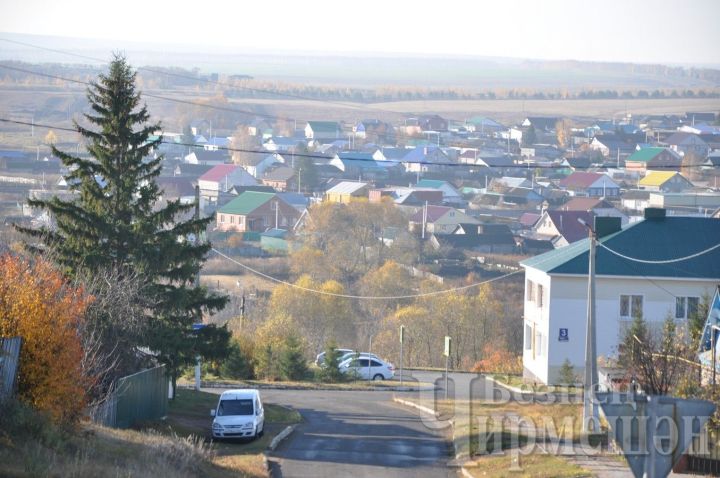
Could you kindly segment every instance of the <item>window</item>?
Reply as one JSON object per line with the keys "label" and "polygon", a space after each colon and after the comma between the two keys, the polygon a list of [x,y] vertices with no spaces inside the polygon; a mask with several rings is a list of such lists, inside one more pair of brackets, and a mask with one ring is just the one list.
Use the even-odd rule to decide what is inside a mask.
{"label": "window", "polygon": [[235,216],[231,215],[230,218],[230,223],[233,224],[235,223]]}
{"label": "window", "polygon": [[641,317],[643,312],[643,296],[639,295],[620,295],[620,317],[625,318],[630,318]]}
{"label": "window", "polygon": [[532,349],[532,338],[533,331],[532,333],[532,328],[529,324],[525,324],[524,343],[524,349],[528,351]]}
{"label": "window", "polygon": [[538,284],[537,287],[537,298],[536,302],[538,307],[543,307],[543,303],[544,289],[542,284]]}
{"label": "window", "polygon": [[534,301],[534,284],[531,280],[527,280],[526,283],[526,300],[531,302]]}
{"label": "window", "polygon": [[683,319],[692,317],[693,315],[697,313],[699,304],[699,297],[676,297],[676,302],[675,319]]}
{"label": "window", "polygon": [[220,222],[223,223],[225,222],[225,217],[222,213],[220,216]]}

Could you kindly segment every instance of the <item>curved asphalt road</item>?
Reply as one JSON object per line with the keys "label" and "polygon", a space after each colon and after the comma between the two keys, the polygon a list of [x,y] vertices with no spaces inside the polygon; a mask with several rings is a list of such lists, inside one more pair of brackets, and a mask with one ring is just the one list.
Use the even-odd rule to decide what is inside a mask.
{"label": "curved asphalt road", "polygon": [[451,457],[452,448],[445,431],[438,431],[427,428],[418,413],[394,403],[390,392],[262,390],[264,401],[293,407],[303,415],[304,420],[269,458],[272,476],[277,477],[424,477],[456,477],[456,469],[446,466]]}

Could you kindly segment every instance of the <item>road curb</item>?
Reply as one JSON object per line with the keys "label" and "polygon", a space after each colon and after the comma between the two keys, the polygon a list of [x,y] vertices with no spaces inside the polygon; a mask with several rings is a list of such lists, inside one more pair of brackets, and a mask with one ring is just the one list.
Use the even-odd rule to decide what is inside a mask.
{"label": "road curb", "polygon": [[393,401],[402,405],[412,408],[416,409],[424,413],[437,417],[437,413],[433,410],[429,408],[415,403],[411,401],[401,399],[393,396]]}
{"label": "road curb", "polygon": [[[420,391],[431,391],[435,390],[435,386],[415,387],[408,386],[386,387],[350,387],[346,388],[324,387],[313,387],[295,386],[259,384],[218,383],[212,382],[202,382],[201,388],[221,388],[225,389],[243,387],[248,387],[263,390],[298,390],[321,391],[346,391],[350,392],[365,391],[407,392]],[[194,385],[178,385],[178,388],[194,389]]]}
{"label": "road curb", "polygon": [[297,425],[290,425],[273,438],[267,449],[270,451],[274,451],[281,442],[285,439],[293,432]]}

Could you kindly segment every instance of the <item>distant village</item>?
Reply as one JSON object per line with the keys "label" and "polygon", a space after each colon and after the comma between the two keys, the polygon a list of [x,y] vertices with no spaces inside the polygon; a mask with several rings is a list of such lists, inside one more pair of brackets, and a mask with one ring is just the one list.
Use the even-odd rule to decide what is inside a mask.
{"label": "distant village", "polygon": [[[307,221],[311,205],[322,202],[348,203],[354,200],[393,203],[405,216],[408,229],[390,228],[376,231],[377,240],[389,245],[401,234],[411,234],[443,255],[432,267],[433,277],[463,276],[471,271],[459,267],[470,259],[478,265],[491,261],[510,270],[526,268],[523,361],[526,375],[544,383],[552,383],[567,358],[581,371],[583,362],[584,330],[577,332],[585,306],[584,282],[587,269],[578,268],[570,245],[588,237],[587,225],[595,224],[595,218],[614,218],[611,233],[642,220],[648,211],[661,211],[664,227],[649,232],[678,242],[678,251],[710,247],[720,234],[714,220],[694,232],[695,248],[685,235],[696,226],[672,222],[672,218],[720,218],[720,127],[714,112],[689,112],[684,115],[626,116],[619,120],[573,121],[558,117],[527,117],[517,124],[502,124],[486,116],[457,121],[434,115],[408,118],[398,125],[371,118],[355,123],[315,120],[289,128],[261,117],[232,131],[214,130],[210,121],[196,118],[183,132],[157,131],[155,139],[163,140],[154,155],[164,155],[164,168],[158,180],[164,199],[198,204],[202,216],[215,215],[211,233],[234,239],[234,254],[261,257],[288,254]],[[52,220],[24,205],[24,198],[70,195],[59,159],[0,149],[0,183],[6,227],[11,223],[42,224]],[[621,329],[639,311],[658,323],[670,309],[684,320],[698,307],[700,292],[676,292],[652,305],[652,293],[616,290],[605,306],[614,323],[600,331],[599,354],[613,355]],[[552,276],[565,267],[579,277],[562,287],[577,292],[553,312],[548,305],[562,289],[551,288]],[[666,287],[687,288],[687,281],[706,281],[705,293],[712,293],[716,276],[712,257],[701,259],[710,262],[710,269],[683,276],[679,286],[671,276]],[[607,274],[644,277],[652,273],[617,269]],[[557,250],[559,255],[536,264],[531,256]],[[643,240],[641,228],[629,228],[636,242]],[[77,145],[57,145],[74,152]],[[572,308],[573,323],[567,318]]]}

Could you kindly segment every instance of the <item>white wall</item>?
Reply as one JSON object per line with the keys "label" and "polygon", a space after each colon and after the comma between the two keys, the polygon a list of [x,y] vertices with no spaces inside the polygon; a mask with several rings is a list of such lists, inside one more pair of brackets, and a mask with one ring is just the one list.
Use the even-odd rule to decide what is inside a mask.
{"label": "white wall", "polygon": [[[532,304],[525,300],[525,321],[543,325],[548,338],[548,358],[541,363],[532,360],[524,350],[523,358],[524,366],[539,378],[552,381],[566,358],[581,372],[584,368],[586,322],[587,318],[587,277],[553,275],[547,283],[548,309],[540,311]],[[703,293],[711,294],[718,281],[706,280],[677,280],[661,279],[596,277],[596,338],[598,356],[616,356],[622,328],[629,325],[629,321],[620,318],[620,295],[643,295],[643,318],[659,327],[670,313],[674,318],[676,297],[702,297]],[[526,269],[526,278],[540,283],[548,277],[545,273],[532,269]],[[569,340],[565,342],[558,341],[561,327],[568,329]]]}

